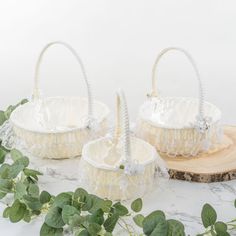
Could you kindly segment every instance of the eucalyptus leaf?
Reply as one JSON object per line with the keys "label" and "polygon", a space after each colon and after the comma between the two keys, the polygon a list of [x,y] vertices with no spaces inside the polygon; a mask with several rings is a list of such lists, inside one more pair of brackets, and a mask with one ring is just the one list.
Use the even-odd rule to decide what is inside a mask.
{"label": "eucalyptus leaf", "polygon": [[81,225],[86,220],[85,217],[75,214],[76,215],[74,215],[69,218],[69,225],[72,227],[77,227]]}
{"label": "eucalyptus leaf", "polygon": [[38,171],[32,169],[26,168],[24,170],[24,174],[27,176],[33,177],[34,179],[38,180],[38,177],[36,176],[41,175],[42,175],[42,173]]}
{"label": "eucalyptus leaf", "polygon": [[31,197],[35,198],[39,198],[39,188],[37,184],[35,184],[31,183],[30,185],[29,183],[28,189],[28,193]]}
{"label": "eucalyptus leaf", "polygon": [[25,201],[25,202],[30,209],[32,210],[37,211],[41,210],[42,206],[42,204],[39,199],[40,198],[36,198],[29,195],[24,195],[23,197]]}
{"label": "eucalyptus leaf", "polygon": [[10,214],[11,207],[6,207],[3,212],[3,216],[4,218],[8,218]]}
{"label": "eucalyptus leaf", "polygon": [[76,189],[76,190],[73,196],[74,198],[74,199],[78,200],[78,198],[80,202],[84,202],[86,197],[88,196],[88,195],[87,191],[81,188],[80,188]]}
{"label": "eucalyptus leaf", "polygon": [[28,223],[31,221],[31,214],[29,210],[26,210],[24,215],[23,220]]}
{"label": "eucalyptus leaf", "polygon": [[103,225],[106,231],[110,232],[114,232],[113,231],[119,219],[119,215],[115,213],[115,214],[112,215],[108,217],[105,221]]}
{"label": "eucalyptus leaf", "polygon": [[2,192],[0,190],[0,199],[3,199],[7,194],[8,193]]}
{"label": "eucalyptus leaf", "polygon": [[65,205],[62,210],[62,218],[65,224],[69,224],[69,222],[70,218],[76,214],[78,214],[79,216],[80,212],[80,211],[74,207],[69,205]]}
{"label": "eucalyptus leaf", "polygon": [[142,204],[143,206],[142,201],[142,200],[143,199],[139,198],[135,200],[134,200],[131,205],[131,209],[135,212],[140,212],[142,209]]}
{"label": "eucalyptus leaf", "polygon": [[202,209],[201,216],[204,227],[206,228],[215,224],[217,218],[217,214],[213,207],[209,204],[204,204],[204,205]]}
{"label": "eucalyptus leaf", "polygon": [[215,230],[217,234],[225,234],[223,233],[227,232],[227,225],[223,222],[219,221],[217,222],[216,222],[214,226],[215,226]]}
{"label": "eucalyptus leaf", "polygon": [[102,199],[97,196],[90,194],[90,198],[94,199],[93,200],[93,205],[91,209],[89,209],[89,212],[93,213],[94,212],[98,210],[98,209],[102,209],[104,212],[109,213],[111,209],[112,203],[112,201],[105,199],[107,200]]}
{"label": "eucalyptus leaf", "polygon": [[22,199],[24,195],[25,195],[27,194],[26,187],[22,182],[17,182],[15,188],[15,198],[18,199]]}
{"label": "eucalyptus leaf", "polygon": [[11,207],[10,212],[9,210],[9,215],[10,221],[14,223],[18,222],[23,219],[24,216],[27,209],[26,205],[23,203],[22,203],[17,199],[16,199]]}
{"label": "eucalyptus leaf", "polygon": [[95,223],[91,223],[91,225],[90,223],[87,229],[88,231],[91,235],[96,235],[100,232],[102,228],[99,224]]}
{"label": "eucalyptus leaf", "polygon": [[98,210],[93,213],[93,214],[89,216],[89,222],[93,222],[98,224],[101,225],[104,223],[104,211],[103,213],[102,209],[98,209]]}
{"label": "eucalyptus leaf", "polygon": [[171,220],[167,220],[168,228],[168,234],[166,235],[171,236],[185,236],[185,230],[184,225],[180,222],[176,220],[170,219]]}
{"label": "eucalyptus leaf", "polygon": [[50,209],[45,218],[45,223],[49,226],[55,228],[62,228],[65,224],[62,218],[62,209],[58,207],[54,207]]}
{"label": "eucalyptus leaf", "polygon": [[144,218],[143,223],[143,232],[148,236],[166,236],[167,234],[168,227],[167,222],[165,219],[165,216],[163,212],[161,211],[154,211],[146,217]]}
{"label": "eucalyptus leaf", "polygon": [[2,179],[6,179],[10,178],[10,170],[11,166],[8,164],[5,163],[1,165],[0,170],[0,176]]}
{"label": "eucalyptus leaf", "polygon": [[116,213],[120,216],[124,216],[128,214],[129,212],[127,208],[119,202],[118,202],[113,205],[113,206],[115,210],[115,214]]}
{"label": "eucalyptus leaf", "polygon": [[13,161],[17,161],[19,159],[23,157],[23,155],[20,151],[16,149],[12,149],[10,152],[11,157]]}
{"label": "eucalyptus leaf", "polygon": [[41,228],[40,232],[40,236],[63,236],[63,228],[54,228],[49,226],[45,223],[44,223]]}
{"label": "eucalyptus leaf", "polygon": [[40,195],[40,202],[43,204],[50,202],[51,198],[50,192],[49,194],[47,191],[42,191]]}
{"label": "eucalyptus leaf", "polygon": [[72,201],[72,196],[70,194],[66,193],[62,193],[58,195],[57,195],[54,200],[53,206],[54,206],[58,207],[63,208],[63,206],[67,205],[71,205]]}
{"label": "eucalyptus leaf", "polygon": [[91,236],[87,230],[85,229],[81,231],[75,236]]}
{"label": "eucalyptus leaf", "polygon": [[15,178],[19,175],[24,168],[24,165],[19,162],[17,162],[13,163],[10,167],[9,172],[9,177],[14,179]]}
{"label": "eucalyptus leaf", "polygon": [[93,198],[89,195],[87,195],[84,199],[84,204],[82,206],[82,210],[84,211],[88,211],[92,208],[93,204]]}
{"label": "eucalyptus leaf", "polygon": [[143,226],[143,221],[145,217],[141,214],[137,214],[139,215],[135,215],[133,218],[134,221],[136,225],[142,228]]}
{"label": "eucalyptus leaf", "polygon": [[0,164],[4,163],[7,152],[2,148],[0,146]]}
{"label": "eucalyptus leaf", "polygon": [[13,184],[13,182],[11,180],[7,179],[0,179],[0,191],[4,193],[8,193],[12,192]]}

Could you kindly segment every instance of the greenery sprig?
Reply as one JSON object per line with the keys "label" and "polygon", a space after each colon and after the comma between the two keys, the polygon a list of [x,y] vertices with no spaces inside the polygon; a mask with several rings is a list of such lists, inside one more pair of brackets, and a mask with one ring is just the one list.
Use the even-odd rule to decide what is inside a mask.
{"label": "greenery sprig", "polygon": [[[185,236],[185,229],[183,224],[179,221],[172,219],[167,219],[164,212],[159,210],[153,212],[146,216],[140,213],[142,209],[143,203],[141,198],[134,200],[129,207],[120,202],[112,201],[108,199],[103,199],[90,193],[80,187],[73,192],[63,192],[55,196],[46,191],[40,191],[38,184],[39,176],[43,174],[29,167],[29,159],[16,149],[9,150],[3,147],[0,140],[0,200],[7,197],[12,199],[12,203],[7,205],[3,213],[3,218],[8,218],[13,224],[22,221],[29,222],[38,216],[44,214],[45,219],[40,231],[40,236],[63,236],[65,232],[70,232],[77,236],[112,236],[115,229],[119,227],[123,229],[128,235],[135,236],[139,235],[156,236]],[[216,212],[212,206],[205,204],[202,209],[201,218],[206,231],[198,235],[226,236],[230,235],[229,231],[235,230],[236,226],[236,219],[226,223],[218,221]],[[9,118],[12,111],[19,105],[28,101],[24,100],[17,105],[8,107],[7,111],[0,111],[0,126]],[[137,232],[142,231],[142,233]]]}

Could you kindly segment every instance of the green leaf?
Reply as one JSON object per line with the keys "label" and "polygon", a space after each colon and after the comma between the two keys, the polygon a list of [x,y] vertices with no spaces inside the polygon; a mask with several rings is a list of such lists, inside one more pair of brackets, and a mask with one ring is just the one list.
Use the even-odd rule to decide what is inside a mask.
{"label": "green leaf", "polygon": [[62,210],[62,218],[65,224],[69,224],[69,222],[70,218],[76,214],[80,215],[78,214],[80,214],[79,210],[78,210],[74,207],[69,205],[65,205]]}
{"label": "green leaf", "polygon": [[115,214],[116,213],[120,216],[124,216],[128,214],[129,213],[128,209],[119,202],[118,202],[113,205],[113,206],[115,210]]}
{"label": "green leaf", "polygon": [[31,214],[29,210],[25,210],[27,211],[25,212],[23,220],[28,223],[31,221]]}
{"label": "green leaf", "polygon": [[45,222],[48,226],[59,229],[60,228],[62,228],[65,224],[62,218],[61,212],[62,214],[62,209],[58,207],[54,207],[52,208],[51,208],[45,218]]}
{"label": "green leaf", "polygon": [[76,215],[71,216],[69,219],[69,224],[71,227],[75,227],[79,226],[85,221],[85,217],[75,214]]}
{"label": "green leaf", "polygon": [[36,211],[37,211],[41,210],[42,206],[41,201],[40,203],[39,198],[36,198],[29,195],[24,195],[23,197],[25,201],[25,202],[30,209]]}
{"label": "green leaf", "polygon": [[13,163],[10,167],[9,173],[9,177],[14,179],[15,178],[17,177],[24,168],[24,165],[18,162]]}
{"label": "green leaf", "polygon": [[103,235],[106,236],[113,236],[112,233],[108,232],[107,232]]}
{"label": "green leaf", "polygon": [[176,220],[170,219],[171,220],[167,220],[168,226],[168,234],[166,235],[171,236],[185,236],[185,232],[184,225],[180,222]]}
{"label": "green leaf", "polygon": [[227,232],[227,225],[223,222],[219,221],[217,222],[216,222],[214,226],[215,226],[215,230],[217,234],[222,234],[226,232]]}
{"label": "green leaf", "polygon": [[36,180],[38,180],[38,177],[36,176],[41,175],[42,175],[42,173],[38,171],[32,169],[26,168],[24,170],[24,174],[27,176],[32,177]]}
{"label": "green leaf", "polygon": [[236,198],[234,202],[234,206],[236,209]]}
{"label": "green leaf", "polygon": [[58,207],[63,208],[63,206],[67,205],[71,205],[72,201],[72,196],[70,194],[66,193],[62,193],[58,195],[57,195],[54,200],[53,206],[57,206]]}
{"label": "green leaf", "polygon": [[98,209],[102,209],[103,211],[104,212],[109,213],[111,209],[112,203],[113,202],[109,200],[105,200],[98,197],[94,195],[90,194],[90,198],[94,199],[93,200],[93,205],[91,209],[89,209],[89,212],[92,213],[98,210]]}
{"label": "green leaf", "polygon": [[103,213],[102,209],[98,209],[98,210],[94,212],[90,217],[89,215],[89,222],[93,222],[98,224],[101,225],[104,223],[104,211]]}
{"label": "green leaf", "polygon": [[84,202],[85,199],[88,195],[87,191],[81,188],[80,188],[76,189],[76,190],[73,196],[75,200],[76,199],[77,201],[78,197],[80,201],[83,202]]}
{"label": "green leaf", "polygon": [[4,193],[8,193],[12,192],[13,184],[14,183],[10,180],[6,179],[0,179],[0,191]]}
{"label": "green leaf", "polygon": [[46,191],[42,191],[40,195],[40,202],[43,204],[50,202],[51,198],[51,195]]}
{"label": "green leaf", "polygon": [[119,215],[115,213],[115,214],[112,215],[108,217],[105,221],[103,225],[106,231],[109,232],[113,232],[114,229],[118,221],[119,217]]}
{"label": "green leaf", "polygon": [[93,198],[89,195],[87,195],[84,200],[84,205],[83,203],[82,210],[84,211],[88,211],[92,208],[93,204]]}
{"label": "green leaf", "polygon": [[22,199],[24,195],[25,195],[27,194],[26,187],[22,182],[17,182],[15,188],[15,199]]}
{"label": "green leaf", "polygon": [[28,192],[31,197],[35,198],[39,198],[39,188],[37,184],[31,184],[33,183],[29,184],[28,188]]}
{"label": "green leaf", "polygon": [[45,223],[44,223],[41,228],[40,232],[40,236],[63,236],[63,228],[54,228],[49,226]]}
{"label": "green leaf", "polygon": [[0,146],[0,164],[4,163],[7,152],[2,148]]}
{"label": "green leaf", "polygon": [[90,236],[89,232],[85,229],[83,230],[76,235],[77,236]]}
{"label": "green leaf", "polygon": [[0,109],[0,126],[7,120],[7,116],[6,118],[4,111],[1,111]]}
{"label": "green leaf", "polygon": [[140,212],[142,209],[142,204],[143,206],[142,201],[142,200],[143,199],[140,198],[136,199],[136,200],[132,202],[131,207],[131,209],[135,212]]}
{"label": "green leaf", "polygon": [[9,212],[9,217],[11,222],[15,223],[20,221],[24,216],[27,208],[25,204],[20,202],[18,199],[16,200],[15,200]]}
{"label": "green leaf", "polygon": [[88,229],[88,232],[92,235],[97,235],[101,230],[102,229],[100,225],[96,223],[92,223],[90,224],[89,225],[87,231]]}
{"label": "green leaf", "polygon": [[139,215],[135,215],[133,218],[134,221],[136,225],[142,228],[143,226],[143,221],[145,217],[141,214],[137,214]]}
{"label": "green leaf", "polygon": [[167,234],[168,227],[167,222],[165,219],[165,216],[163,212],[161,211],[154,211],[146,217],[144,218],[143,223],[143,233],[144,231],[145,235],[158,236],[166,236]]}
{"label": "green leaf", "polygon": [[209,204],[205,204],[202,209],[201,216],[204,227],[206,228],[210,226],[215,224],[217,218],[217,214],[213,207]]}
{"label": "green leaf", "polygon": [[3,212],[3,218],[8,218],[10,214],[11,207],[6,207]]}
{"label": "green leaf", "polygon": [[7,194],[8,193],[0,192],[0,199],[3,199]]}
{"label": "green leaf", "polygon": [[23,157],[23,155],[20,151],[16,149],[12,149],[10,152],[11,157],[13,161],[17,161],[19,159]]}
{"label": "green leaf", "polygon": [[0,170],[0,177],[3,179],[8,179],[10,176],[10,170],[11,166],[8,164],[5,163],[1,165]]}

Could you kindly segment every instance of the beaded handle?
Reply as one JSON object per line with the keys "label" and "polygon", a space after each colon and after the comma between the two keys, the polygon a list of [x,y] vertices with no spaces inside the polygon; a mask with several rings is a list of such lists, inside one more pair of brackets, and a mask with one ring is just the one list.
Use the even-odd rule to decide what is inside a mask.
{"label": "beaded handle", "polygon": [[34,83],[33,98],[34,100],[39,99],[40,95],[39,94],[39,72],[42,60],[44,55],[48,48],[54,45],[61,45],[67,48],[75,57],[81,68],[83,76],[85,82],[87,87],[88,103],[88,115],[89,121],[93,116],[93,101],[91,91],[91,87],[87,77],[83,63],[76,51],[68,44],[64,42],[58,41],[54,41],[56,42],[51,42],[46,45],[41,52],[39,56],[38,60],[36,64],[35,74]]}
{"label": "beaded handle", "polygon": [[130,138],[129,119],[128,110],[125,96],[123,91],[122,90],[118,90],[120,91],[117,91],[117,110],[116,125],[113,139],[113,143],[116,144],[117,144],[120,138],[123,138],[123,148],[125,161],[129,161],[130,156],[131,152],[130,147]]}
{"label": "beaded handle", "polygon": [[204,111],[203,107],[204,103],[204,99],[203,86],[201,80],[200,74],[198,70],[195,62],[190,54],[185,50],[181,48],[174,47],[170,47],[161,51],[159,55],[157,57],[153,66],[152,73],[152,90],[151,97],[157,97],[156,82],[156,80],[157,66],[159,62],[163,55],[170,51],[179,51],[185,54],[185,55],[189,60],[193,67],[197,77],[199,88],[199,118],[202,119],[203,119],[204,115]]}

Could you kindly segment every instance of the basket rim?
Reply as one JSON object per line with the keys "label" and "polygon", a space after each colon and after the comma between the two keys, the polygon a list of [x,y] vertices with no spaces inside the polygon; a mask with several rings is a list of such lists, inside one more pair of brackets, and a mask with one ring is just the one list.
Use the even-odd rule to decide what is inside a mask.
{"label": "basket rim", "polygon": [[[112,139],[109,137],[101,137],[103,138],[96,139],[85,144],[82,150],[82,154],[81,159],[87,162],[91,165],[96,168],[105,170],[110,171],[117,171],[117,166],[112,167],[105,164],[102,164],[95,161],[90,158],[88,158],[88,150],[90,147],[90,145],[92,145],[101,141],[107,140],[108,142]],[[134,140],[144,144],[145,145],[150,148],[152,158],[148,160],[146,160],[140,165],[145,166],[146,166],[157,161],[157,156],[158,154],[155,148],[150,144],[142,139],[136,137],[130,136],[131,140]]]}
{"label": "basket rim", "polygon": [[[28,132],[34,132],[40,134],[63,134],[76,131],[83,130],[86,128],[85,126],[69,128],[68,130],[58,130],[52,131],[33,129],[29,129],[27,128],[16,119],[16,113],[18,112],[26,106],[33,101],[31,101],[22,105],[21,105],[14,110],[11,115],[9,119],[13,126],[24,130]],[[94,104],[95,106],[98,105],[104,108],[104,114],[100,119],[96,119],[98,123],[102,123],[109,115],[110,114],[110,110],[108,106],[104,103],[97,100],[94,100]],[[73,96],[67,96],[69,97],[63,96],[51,96],[53,97],[48,97],[44,98],[45,100],[56,99],[73,99],[84,100],[88,100],[88,98],[87,97]]]}
{"label": "basket rim", "polygon": [[[155,127],[167,129],[175,129],[179,130],[184,129],[190,129],[194,128],[194,124],[186,124],[186,125],[181,127],[167,124],[160,124],[156,122],[151,121],[148,117],[144,115],[144,109],[146,104],[151,101],[147,100],[149,101],[145,101],[141,106],[139,110],[138,116],[139,118],[140,119],[146,122]],[[212,120],[210,124],[210,125],[215,124],[221,121],[222,116],[222,112],[221,111],[217,106],[210,102],[206,101],[204,101],[204,104],[206,104],[214,108],[218,114],[217,114],[216,118],[211,116]],[[198,98],[188,97],[169,96],[164,96],[160,98],[163,99],[179,99],[177,100],[184,99],[188,99],[193,101],[197,101],[199,100]]]}

